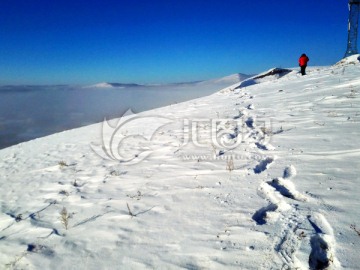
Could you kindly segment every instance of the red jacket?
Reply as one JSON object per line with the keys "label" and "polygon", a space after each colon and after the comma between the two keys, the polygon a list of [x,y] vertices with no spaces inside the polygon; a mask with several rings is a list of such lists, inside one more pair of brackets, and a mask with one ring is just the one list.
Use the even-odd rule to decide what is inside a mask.
{"label": "red jacket", "polygon": [[302,66],[306,66],[309,60],[309,59],[304,53],[299,59],[299,65]]}

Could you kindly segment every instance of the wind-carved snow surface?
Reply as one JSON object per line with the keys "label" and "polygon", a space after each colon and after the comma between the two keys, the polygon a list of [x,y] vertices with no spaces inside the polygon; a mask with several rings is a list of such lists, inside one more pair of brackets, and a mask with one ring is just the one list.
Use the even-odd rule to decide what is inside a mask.
{"label": "wind-carved snow surface", "polygon": [[355,56],[332,67],[310,68],[306,77],[293,71],[279,78],[272,76],[263,78],[254,85],[238,88],[238,83],[210,96],[106,122],[105,129],[99,124],[64,132],[11,147],[0,151],[0,198],[1,202],[0,223],[0,268],[19,269],[282,269],[358,269],[358,261],[360,217],[359,184],[360,136],[360,64]]}

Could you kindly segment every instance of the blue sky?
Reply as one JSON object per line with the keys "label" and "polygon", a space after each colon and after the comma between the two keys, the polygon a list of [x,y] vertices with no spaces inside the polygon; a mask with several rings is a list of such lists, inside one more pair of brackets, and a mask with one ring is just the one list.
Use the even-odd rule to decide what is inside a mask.
{"label": "blue sky", "polygon": [[237,73],[257,73],[273,67],[297,67],[297,60],[301,53],[308,53],[311,65],[330,65],[342,58],[346,50],[348,10],[347,1],[304,0],[300,1],[289,0],[263,1],[224,0],[220,1],[206,0],[85,0],[0,0],[0,84],[89,84],[98,82],[153,83],[177,82],[210,79]]}

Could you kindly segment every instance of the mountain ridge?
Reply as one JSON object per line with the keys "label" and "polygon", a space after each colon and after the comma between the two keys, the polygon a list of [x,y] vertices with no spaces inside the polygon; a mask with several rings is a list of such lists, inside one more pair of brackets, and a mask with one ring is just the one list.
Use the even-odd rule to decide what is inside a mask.
{"label": "mountain ridge", "polygon": [[170,83],[158,84],[146,84],[130,83],[108,82],[102,82],[84,87],[87,88],[115,88],[136,87],[148,87],[171,86],[177,86],[198,85],[202,85],[211,83],[212,84],[232,84],[240,82],[253,76],[255,75],[250,75],[242,73],[236,73],[227,76],[208,80],[204,80],[185,82]]}

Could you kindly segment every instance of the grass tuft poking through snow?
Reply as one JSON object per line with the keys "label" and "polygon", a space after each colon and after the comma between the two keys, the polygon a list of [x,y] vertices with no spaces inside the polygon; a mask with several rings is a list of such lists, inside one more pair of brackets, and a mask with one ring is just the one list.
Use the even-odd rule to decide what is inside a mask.
{"label": "grass tuft poking through snow", "polygon": [[68,230],[69,226],[69,220],[71,217],[70,215],[65,207],[63,207],[60,213],[60,220],[65,229]]}

